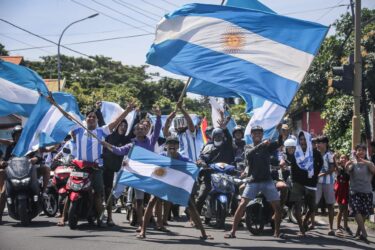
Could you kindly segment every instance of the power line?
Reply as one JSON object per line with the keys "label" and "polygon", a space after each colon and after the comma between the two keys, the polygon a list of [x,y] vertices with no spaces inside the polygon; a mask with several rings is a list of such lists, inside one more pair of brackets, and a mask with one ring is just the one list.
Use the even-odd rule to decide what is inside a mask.
{"label": "power line", "polygon": [[150,3],[145,0],[142,0],[143,2],[158,9],[162,10],[166,12],[169,12],[169,10],[158,6],[154,4]]}
{"label": "power line", "polygon": [[137,29],[140,29],[146,32],[150,32],[149,31],[142,28],[126,22],[119,19],[111,16],[107,14],[90,7],[86,5],[81,3],[74,0],[70,0],[75,3],[76,3],[76,4],[88,9],[95,11],[109,18],[117,21],[124,24]]}
{"label": "power line", "polygon": [[134,8],[145,12],[151,15],[153,15],[159,18],[160,18],[160,15],[158,15],[152,12],[145,9],[143,9],[133,4],[126,2],[125,2],[121,0],[118,1],[121,2],[126,5],[129,6],[133,7]]}
{"label": "power line", "polygon": [[[41,36],[23,28],[12,23],[1,18],[0,17],[0,21],[2,21],[10,25],[26,32],[43,40],[47,41],[56,45],[58,45],[57,43],[51,40]],[[81,55],[85,56],[89,58],[91,58],[92,57],[88,55],[81,52],[77,51],[65,46],[62,45],[60,46],[66,49]]]}
{"label": "power line", "polygon": [[[144,34],[141,34],[128,36],[114,37],[110,38],[100,39],[85,41],[70,43],[64,45],[74,45],[91,43],[107,41],[123,39],[138,37],[153,35],[155,35],[152,33],[148,33]],[[9,51],[20,51],[36,49],[52,47],[55,47],[53,46],[36,46],[38,47],[33,47],[16,49],[8,50]]]}
{"label": "power line", "polygon": [[145,25],[152,28],[153,29],[156,27],[154,26],[153,26],[148,23],[142,21],[126,14],[119,11],[111,7],[109,7],[109,6],[99,2],[95,0],[90,0],[93,2],[94,2],[99,5],[104,7],[121,15],[129,18],[132,20]]}
{"label": "power line", "polygon": [[[314,21],[318,21],[330,13],[334,8],[331,8],[329,9],[318,18]],[[344,0],[340,0],[336,5],[340,5]]]}
{"label": "power line", "polygon": [[111,0],[114,2],[122,6],[131,10],[144,16],[145,17],[146,17],[154,21],[159,21],[159,20],[155,18],[145,14],[130,6],[126,6],[128,5],[122,3],[122,2],[114,0]]}
{"label": "power line", "polygon": [[339,4],[341,5],[337,5],[323,8],[313,9],[302,11],[292,12],[286,13],[282,13],[282,15],[288,15],[295,14],[306,13],[319,11],[323,10],[336,8],[341,7],[345,7],[350,5],[348,4]]}
{"label": "power line", "polygon": [[171,2],[166,0],[162,0],[162,1],[167,3],[175,7],[181,7]]}
{"label": "power line", "polygon": [[[26,43],[24,42],[15,38],[8,36],[4,34],[0,34],[0,35],[4,37],[18,42],[24,44],[28,46],[36,46],[28,43]],[[49,53],[51,53],[51,51],[46,50],[42,48],[38,48],[39,50]],[[53,46],[48,46],[51,47],[55,47]]]}

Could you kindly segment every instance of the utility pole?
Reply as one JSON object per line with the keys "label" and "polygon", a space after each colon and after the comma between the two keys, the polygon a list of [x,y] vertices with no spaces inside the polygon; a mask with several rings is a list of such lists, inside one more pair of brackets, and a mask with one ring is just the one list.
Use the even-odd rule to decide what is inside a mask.
{"label": "utility pole", "polygon": [[354,84],[353,93],[354,101],[352,123],[352,149],[356,145],[360,143],[361,126],[360,123],[360,103],[362,88],[362,69],[361,46],[361,0],[355,0],[355,28],[354,26],[355,33],[354,56]]}

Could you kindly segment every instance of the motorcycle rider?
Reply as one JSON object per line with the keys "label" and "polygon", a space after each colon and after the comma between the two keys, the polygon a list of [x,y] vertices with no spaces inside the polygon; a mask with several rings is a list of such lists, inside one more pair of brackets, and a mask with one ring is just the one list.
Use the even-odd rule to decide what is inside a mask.
{"label": "motorcycle rider", "polygon": [[244,140],[244,127],[240,125],[236,125],[238,126],[235,126],[232,132],[232,135],[234,140],[233,142],[233,146],[235,157],[236,162],[242,162],[244,158],[244,148],[246,144],[246,143]]}
{"label": "motorcycle rider", "polygon": [[[18,141],[21,135],[23,129],[19,124],[13,128],[11,135],[13,140],[0,139],[0,143],[7,145],[6,152],[2,162],[0,162],[0,225],[2,221],[2,216],[5,206],[5,177],[6,179],[5,167],[7,166],[7,162],[12,156],[12,152]],[[50,175],[50,170],[48,167],[41,164],[37,169],[38,176],[42,176],[43,178],[42,194],[43,198],[48,198],[48,196],[45,192],[47,188]],[[32,164],[39,164],[43,162],[42,154],[38,151],[28,154],[27,156]]]}
{"label": "motorcycle rider", "polygon": [[234,160],[234,153],[232,140],[231,136],[229,132],[226,128],[226,123],[222,122],[220,126],[225,128],[215,128],[212,133],[212,140],[204,146],[197,162],[198,166],[203,167],[199,174],[199,178],[201,182],[198,196],[196,200],[197,209],[200,215],[204,203],[208,195],[211,190],[211,170],[207,167],[209,164],[223,162],[221,163],[233,164]]}
{"label": "motorcycle rider", "polygon": [[280,200],[279,195],[273,182],[271,177],[270,166],[270,156],[282,145],[282,138],[280,135],[277,142],[271,142],[269,139],[262,142],[263,136],[263,128],[259,126],[255,126],[251,128],[251,136],[254,144],[246,145],[245,150],[245,155],[248,179],[249,181],[246,185],[241,201],[235,213],[232,229],[229,233],[224,236],[226,238],[236,238],[235,234],[237,230],[239,222],[244,214],[246,206],[250,200],[254,199],[259,192],[262,192],[270,203],[274,211],[274,216],[275,226],[274,237],[283,237],[280,233],[280,223],[281,219],[280,204]]}

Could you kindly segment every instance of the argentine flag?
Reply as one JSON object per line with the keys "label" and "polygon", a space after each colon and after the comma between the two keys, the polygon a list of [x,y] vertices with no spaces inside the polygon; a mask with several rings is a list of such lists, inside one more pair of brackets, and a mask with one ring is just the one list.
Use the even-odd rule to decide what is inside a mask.
{"label": "argentine flag", "polygon": [[29,117],[39,98],[39,92],[45,95],[48,95],[48,90],[42,78],[35,72],[26,67],[7,62],[0,60],[0,116],[5,116],[11,114],[17,114],[22,116]]}
{"label": "argentine flag", "polygon": [[[76,123],[66,118],[58,108],[54,106],[42,95],[30,116],[23,130],[20,138],[12,153],[16,156],[23,156],[40,148],[43,147],[56,144],[61,143],[67,135],[76,126]],[[57,92],[52,94],[54,100],[58,103],[60,107],[72,116],[81,121],[82,120],[82,116],[79,111],[78,105],[74,97],[68,93]]]}
{"label": "argentine flag", "polygon": [[158,25],[155,40],[147,56],[148,63],[177,74],[188,76],[218,85],[245,96],[255,95],[271,101],[283,107],[288,107],[301,83],[328,30],[326,26],[310,22],[295,19],[271,13],[254,10],[224,6],[197,4],[188,4],[172,13],[165,16]]}
{"label": "argentine flag", "polygon": [[[101,110],[101,111],[105,124],[109,124],[114,121],[116,120],[116,118],[120,116],[124,111],[120,105],[116,103],[106,101],[102,101]],[[126,119],[128,125],[126,133],[126,135],[128,135],[133,127],[134,122],[136,117],[136,111],[134,110],[127,115],[125,119]]]}
{"label": "argentine flag", "polygon": [[139,190],[146,192],[167,201],[184,206],[187,206],[194,183],[199,171],[197,167],[194,163],[181,161],[162,156],[138,146],[134,146],[128,156],[128,161],[124,168],[119,172],[115,192],[119,189],[123,190],[123,185],[132,187]]}
{"label": "argentine flag", "polygon": [[277,126],[281,121],[286,111],[285,108],[266,100],[261,107],[255,108],[252,113],[252,116],[245,130],[245,140],[247,144],[252,144],[251,132],[251,128],[255,126],[261,126],[264,130],[263,139],[272,139],[279,134],[275,131]]}

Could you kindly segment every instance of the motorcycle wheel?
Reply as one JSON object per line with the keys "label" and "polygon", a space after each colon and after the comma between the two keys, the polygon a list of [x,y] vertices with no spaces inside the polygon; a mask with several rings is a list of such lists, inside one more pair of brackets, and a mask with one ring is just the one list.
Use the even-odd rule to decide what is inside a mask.
{"label": "motorcycle wheel", "polygon": [[[288,210],[288,214],[289,220],[290,222],[296,224],[298,223],[296,218],[294,214],[295,214],[296,208],[296,206],[294,205]],[[303,215],[303,214],[306,210],[306,206],[305,204],[301,204],[301,215]]]}
{"label": "motorcycle wheel", "polygon": [[27,201],[26,199],[22,199],[18,201],[18,205],[17,208],[20,221],[22,226],[28,226],[30,223],[30,219],[28,213],[27,205]]}
{"label": "motorcycle wheel", "polygon": [[[259,213],[254,214],[250,213],[249,208],[246,212],[246,216],[245,219],[246,225],[250,233],[254,235],[259,235],[263,232],[264,226],[264,222],[261,215],[263,214],[261,212]],[[261,218],[256,218],[259,216]],[[263,208],[258,208],[261,209]]]}
{"label": "motorcycle wheel", "polygon": [[57,195],[53,193],[48,192],[48,199],[43,199],[43,203],[42,201],[43,206],[43,210],[45,214],[49,217],[54,217],[56,214],[59,208],[58,199]]}
{"label": "motorcycle wheel", "polygon": [[73,230],[77,228],[78,221],[77,208],[77,202],[71,202],[69,209],[68,220],[69,227]]}
{"label": "motorcycle wheel", "polygon": [[216,216],[216,226],[221,229],[224,229],[225,227],[225,220],[227,213],[227,209],[225,204],[219,202],[217,207]]}

